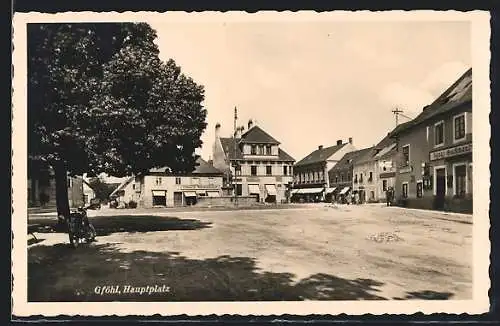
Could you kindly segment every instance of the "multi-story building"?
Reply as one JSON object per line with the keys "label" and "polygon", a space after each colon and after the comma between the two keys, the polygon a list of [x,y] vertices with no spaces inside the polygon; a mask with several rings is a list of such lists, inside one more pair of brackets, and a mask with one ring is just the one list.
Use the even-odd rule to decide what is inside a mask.
{"label": "multi-story building", "polygon": [[395,191],[396,199],[406,206],[415,207],[453,210],[458,211],[472,211],[472,69],[469,69],[449,88],[431,104],[425,107],[421,113],[412,121],[393,135],[397,141],[399,160]]}
{"label": "multi-story building", "polygon": [[247,131],[242,134],[238,132],[232,137],[220,137],[220,123],[215,126],[215,141],[213,147],[213,166],[225,173],[225,181],[229,186],[234,185],[236,196],[255,196],[257,201],[281,203],[287,201],[289,197],[289,191],[293,178],[293,165],[295,160],[281,148],[281,143],[251,121],[249,121]]}
{"label": "multi-story building", "polygon": [[294,165],[294,187],[293,192],[294,198],[298,198],[307,201],[312,201],[325,200],[325,196],[330,196],[333,191],[330,186],[330,182],[328,177],[328,173],[342,158],[345,154],[356,150],[352,143],[352,138],[347,142],[337,141],[336,145],[327,147],[326,148],[321,145],[315,150],[302,159]]}
{"label": "multi-story building", "polygon": [[199,157],[194,172],[182,174],[172,173],[168,167],[158,168],[151,169],[147,175],[132,176],[126,180],[115,189],[110,196],[118,201],[119,207],[134,201],[138,206],[147,208],[154,207],[173,207],[190,205],[194,205],[201,197],[220,197],[222,184],[222,172],[216,169]]}
{"label": "multi-story building", "polygon": [[[56,207],[56,183],[54,170],[47,164],[40,160],[28,159],[28,178],[27,183],[28,207],[44,207],[51,208]],[[68,175],[67,181],[68,195],[68,199],[70,208],[75,208],[84,205],[83,184],[83,178],[79,176],[75,176],[73,177]]]}
{"label": "multi-story building", "polygon": [[353,168],[357,158],[362,157],[366,154],[366,152],[371,150],[371,148],[364,149],[353,151],[345,154],[342,158],[328,173],[329,184],[330,188],[330,192],[326,194],[325,201],[330,201],[334,199],[339,200],[339,196],[342,195],[348,196],[353,186]]}

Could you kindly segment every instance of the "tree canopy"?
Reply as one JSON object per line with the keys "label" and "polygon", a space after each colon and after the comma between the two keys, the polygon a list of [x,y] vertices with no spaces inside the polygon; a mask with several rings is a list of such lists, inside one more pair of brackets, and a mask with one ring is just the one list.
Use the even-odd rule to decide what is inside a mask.
{"label": "tree canopy", "polygon": [[28,24],[28,152],[31,158],[40,159],[73,175],[87,173],[91,176],[104,172],[118,177],[146,172],[152,167],[169,166],[174,172],[189,172],[194,169],[196,160],[195,149],[202,145],[200,138],[205,128],[206,111],[203,106],[204,88],[182,73],[180,67],[172,60],[160,61],[158,48],[155,43],[156,33],[147,23],[116,23],[58,24]]}

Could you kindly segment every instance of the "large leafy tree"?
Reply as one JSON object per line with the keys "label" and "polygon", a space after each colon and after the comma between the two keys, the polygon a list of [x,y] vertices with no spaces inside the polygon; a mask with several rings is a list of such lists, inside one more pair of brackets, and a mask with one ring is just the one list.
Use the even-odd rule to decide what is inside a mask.
{"label": "large leafy tree", "polygon": [[149,168],[168,165],[175,172],[192,172],[196,161],[195,149],[202,145],[200,138],[205,128],[206,111],[203,107],[204,89],[190,78],[184,75],[174,61],[162,62],[158,56],[159,51],[155,43],[156,33],[148,24],[120,23],[90,24],[34,24],[28,26],[28,78],[28,148],[30,159],[43,161],[54,168],[56,177],[56,191],[58,214],[66,217],[69,213],[67,175],[83,174],[96,175],[103,172],[118,176],[148,172]]}

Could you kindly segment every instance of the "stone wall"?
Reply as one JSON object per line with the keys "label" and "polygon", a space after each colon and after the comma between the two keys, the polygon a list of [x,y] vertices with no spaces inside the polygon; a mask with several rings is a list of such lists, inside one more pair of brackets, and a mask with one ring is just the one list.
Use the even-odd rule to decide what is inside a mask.
{"label": "stone wall", "polygon": [[[196,204],[197,207],[230,207],[235,205],[235,198],[228,196],[221,197],[199,197]],[[237,202],[238,206],[249,206],[258,205],[254,196],[237,196]]]}

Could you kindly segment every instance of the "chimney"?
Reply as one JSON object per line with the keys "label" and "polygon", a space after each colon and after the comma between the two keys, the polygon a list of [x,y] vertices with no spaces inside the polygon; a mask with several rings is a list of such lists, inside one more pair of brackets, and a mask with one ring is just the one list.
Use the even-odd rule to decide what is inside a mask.
{"label": "chimney", "polygon": [[353,138],[351,137],[349,137],[349,144],[351,144],[352,146],[353,142]]}
{"label": "chimney", "polygon": [[342,145],[342,140],[337,140],[337,145]]}
{"label": "chimney", "polygon": [[235,134],[235,138],[241,138],[242,133],[244,128],[241,126],[242,127],[237,127],[236,130]]}
{"label": "chimney", "polygon": [[221,126],[220,123],[217,123],[215,126],[215,137],[216,139],[220,137],[220,130]]}
{"label": "chimney", "polygon": [[318,150],[322,150],[323,149],[323,145],[319,145],[318,148]]}
{"label": "chimney", "polygon": [[251,118],[248,122],[248,129],[249,129],[253,126],[253,122]]}

